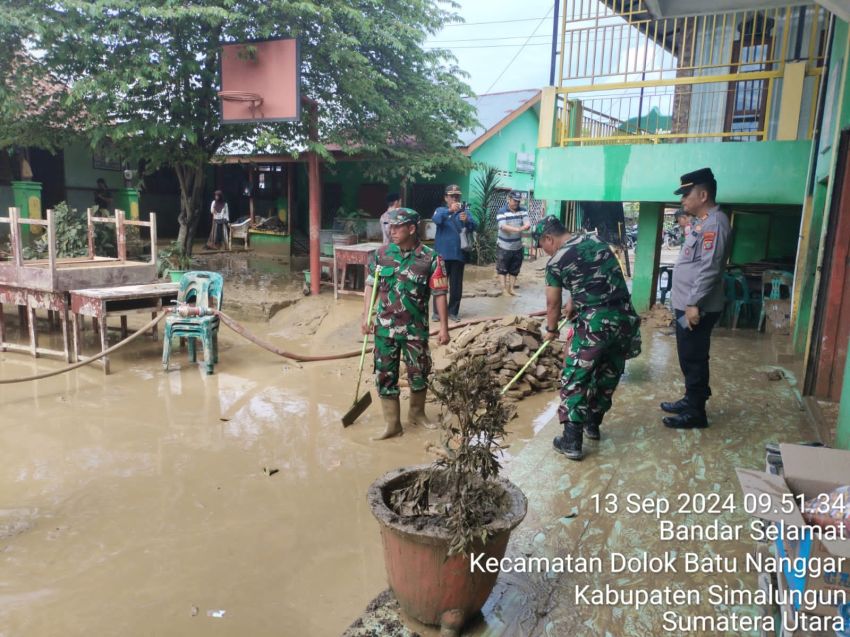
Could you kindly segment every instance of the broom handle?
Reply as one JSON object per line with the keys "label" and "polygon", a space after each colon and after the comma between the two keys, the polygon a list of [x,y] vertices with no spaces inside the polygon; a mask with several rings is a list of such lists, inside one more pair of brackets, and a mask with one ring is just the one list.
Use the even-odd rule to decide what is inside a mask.
{"label": "broom handle", "polygon": [[[526,370],[542,353],[550,344],[551,340],[546,340],[537,350],[534,354],[528,361],[500,392],[500,395],[504,395],[523,374]],[[558,330],[560,331],[569,319],[565,318],[558,324]]]}
{"label": "broom handle", "polygon": [[[359,396],[359,388],[361,381],[365,358],[366,349],[368,338],[368,332],[364,336],[359,365],[359,371],[354,400],[356,402]],[[372,313],[377,295],[377,291],[380,274],[376,266],[375,278],[367,318],[367,329],[371,321]]]}

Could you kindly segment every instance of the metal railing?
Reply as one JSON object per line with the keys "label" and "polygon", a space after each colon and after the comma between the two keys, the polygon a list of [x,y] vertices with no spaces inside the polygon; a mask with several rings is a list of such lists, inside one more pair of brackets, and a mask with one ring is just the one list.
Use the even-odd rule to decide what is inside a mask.
{"label": "metal railing", "polygon": [[562,145],[612,143],[656,143],[670,139],[701,141],[761,141],[774,138],[785,66],[790,61],[805,63],[805,76],[801,109],[808,120],[800,125],[809,138],[815,115],[814,98],[818,91],[824,59],[829,13],[817,6],[807,5],[655,20],[646,10],[642,0],[598,2],[594,0],[565,0],[561,28],[561,44],[557,142]]}

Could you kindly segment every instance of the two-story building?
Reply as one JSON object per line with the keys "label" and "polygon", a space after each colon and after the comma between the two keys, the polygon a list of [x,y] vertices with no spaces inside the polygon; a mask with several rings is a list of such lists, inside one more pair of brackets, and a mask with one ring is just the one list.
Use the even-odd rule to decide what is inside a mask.
{"label": "two-story building", "polygon": [[535,183],[536,196],[553,200],[640,201],[639,233],[633,292],[636,308],[646,311],[654,300],[659,267],[661,227],[665,205],[675,206],[678,198],[672,194],[682,173],[711,166],[718,180],[718,200],[732,220],[733,234],[730,262],[734,264],[762,263],[794,273],[789,298],[793,350],[802,360],[805,371],[804,396],[841,403],[836,441],[824,440],[850,449],[850,373],[846,373],[850,315],[850,279],[847,272],[850,231],[850,33],[850,4],[833,0],[788,5],[771,0],[605,0],[590,3],[562,2],[556,85],[543,90]]}

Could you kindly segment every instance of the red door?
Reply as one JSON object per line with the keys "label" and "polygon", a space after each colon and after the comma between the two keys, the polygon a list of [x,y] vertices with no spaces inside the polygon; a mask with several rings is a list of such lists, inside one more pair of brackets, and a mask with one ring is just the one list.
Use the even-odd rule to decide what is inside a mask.
{"label": "red door", "polygon": [[807,381],[807,391],[816,397],[836,402],[840,400],[850,332],[850,268],[847,261],[850,256],[850,151],[850,132],[845,131],[841,138],[835,185],[826,236],[826,246],[822,271],[822,280],[818,297],[816,325]]}

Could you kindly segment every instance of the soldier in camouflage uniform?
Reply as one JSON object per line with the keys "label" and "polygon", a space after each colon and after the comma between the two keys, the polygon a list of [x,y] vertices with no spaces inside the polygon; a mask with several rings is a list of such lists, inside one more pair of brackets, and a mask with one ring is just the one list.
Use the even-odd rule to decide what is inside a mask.
{"label": "soldier in camouflage uniform", "polygon": [[373,287],[377,278],[378,294],[376,303],[374,365],[378,390],[386,423],[386,430],[377,440],[393,437],[402,433],[398,385],[400,361],[403,357],[407,370],[410,391],[409,422],[432,428],[433,424],[428,420],[424,409],[431,362],[429,347],[428,308],[430,297],[434,295],[440,322],[439,345],[449,343],[447,297],[448,284],[442,258],[432,249],[422,244],[418,237],[419,214],[409,208],[397,208],[387,213],[391,243],[378,249],[369,265],[364,297],[365,301],[362,325],[363,334],[369,333],[368,312]]}
{"label": "soldier in camouflage uniform", "polygon": [[[555,217],[547,217],[537,224],[534,233],[535,243],[551,258],[546,266],[547,340],[553,340],[559,336],[558,323],[562,312],[573,320],[575,329],[566,351],[561,383],[559,419],[564,427],[564,434],[555,438],[553,443],[556,450],[574,460],[582,460],[583,432],[592,440],[599,440],[602,419],[611,406],[612,397],[625,367],[625,361],[640,354],[640,320],[632,306],[630,296],[618,260],[606,243],[594,235],[584,233],[571,235]],[[562,292],[565,288],[571,295],[562,310]]]}

